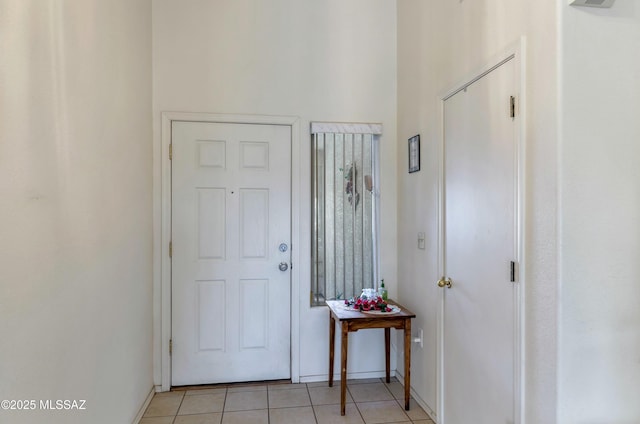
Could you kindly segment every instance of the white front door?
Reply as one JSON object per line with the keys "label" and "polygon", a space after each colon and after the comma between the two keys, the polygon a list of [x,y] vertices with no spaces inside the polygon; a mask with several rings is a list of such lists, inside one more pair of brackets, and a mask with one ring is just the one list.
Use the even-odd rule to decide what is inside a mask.
{"label": "white front door", "polygon": [[510,97],[515,95],[515,60],[510,60],[446,100],[444,104],[444,270],[453,285],[444,289],[443,370],[443,424],[513,424],[515,420],[515,331],[516,283],[511,282],[511,261],[516,261],[516,198],[517,190],[516,131],[515,120],[510,115]]}
{"label": "white front door", "polygon": [[291,186],[291,127],[282,125],[174,122],[172,129],[172,386],[290,378],[290,292]]}

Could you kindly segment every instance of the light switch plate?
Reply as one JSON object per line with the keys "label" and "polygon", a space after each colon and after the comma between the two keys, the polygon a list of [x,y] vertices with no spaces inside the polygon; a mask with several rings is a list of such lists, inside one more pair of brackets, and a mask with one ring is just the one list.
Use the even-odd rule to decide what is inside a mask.
{"label": "light switch plate", "polygon": [[575,6],[584,6],[591,7],[608,8],[614,4],[615,0],[570,0],[570,5]]}
{"label": "light switch plate", "polygon": [[425,248],[425,233],[423,232],[419,232],[418,235],[418,248],[424,250]]}

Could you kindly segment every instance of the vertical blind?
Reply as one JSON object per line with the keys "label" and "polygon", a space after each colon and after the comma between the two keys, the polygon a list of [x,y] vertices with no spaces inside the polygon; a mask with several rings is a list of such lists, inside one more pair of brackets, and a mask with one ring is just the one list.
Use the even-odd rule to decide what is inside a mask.
{"label": "vertical blind", "polygon": [[325,300],[349,298],[360,294],[362,288],[374,287],[377,276],[376,268],[376,212],[375,181],[377,153],[376,137],[380,132],[380,125],[373,124],[312,124],[312,199],[313,203],[312,232],[312,284],[311,301],[313,305],[323,305]]}

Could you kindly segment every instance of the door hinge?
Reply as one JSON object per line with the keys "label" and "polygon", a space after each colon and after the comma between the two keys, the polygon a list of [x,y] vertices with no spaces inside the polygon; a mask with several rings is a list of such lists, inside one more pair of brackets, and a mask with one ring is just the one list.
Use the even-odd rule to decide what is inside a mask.
{"label": "door hinge", "polygon": [[172,339],[170,339],[169,344],[169,354],[172,355],[173,343]]}
{"label": "door hinge", "polygon": [[172,255],[172,243],[170,240],[169,247],[169,256],[171,259]]}
{"label": "door hinge", "polygon": [[514,96],[510,96],[510,116],[511,118],[515,118],[515,106],[516,108],[515,102],[515,98]]}
{"label": "door hinge", "polygon": [[513,261],[511,261],[510,264],[510,281],[512,282],[516,282],[516,263]]}
{"label": "door hinge", "polygon": [[169,159],[172,160],[172,144],[170,144],[169,147]]}

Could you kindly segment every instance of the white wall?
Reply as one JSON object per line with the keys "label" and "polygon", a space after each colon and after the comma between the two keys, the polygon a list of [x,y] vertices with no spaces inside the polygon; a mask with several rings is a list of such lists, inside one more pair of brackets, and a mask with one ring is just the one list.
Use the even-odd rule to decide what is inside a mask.
{"label": "white wall", "polygon": [[617,0],[612,9],[591,9],[565,6],[561,8],[562,39],[560,112],[562,117],[560,172],[561,213],[560,240],[562,263],[560,278],[560,314],[558,424],[594,423],[628,424],[640,422],[640,306],[640,168],[637,163],[640,156],[640,58],[640,4],[633,0]]}
{"label": "white wall", "polygon": [[0,359],[0,399],[86,400],[86,411],[0,411],[0,423],[131,423],[152,387],[152,338],[151,117],[151,43],[150,2],[146,0],[76,1],[0,0],[0,194]]}
{"label": "white wall", "polygon": [[[326,0],[214,0],[155,0],[153,4],[153,100],[155,143],[160,143],[160,114],[164,111],[176,111],[299,116],[300,120],[300,179],[302,189],[300,211],[301,245],[293,247],[299,249],[302,264],[295,264],[302,277],[299,282],[300,304],[300,374],[303,379],[327,378],[328,314],[325,307],[309,308],[310,277],[310,204],[310,152],[309,121],[381,122],[384,127],[381,143],[382,210],[381,271],[386,282],[396,280],[396,44],[396,17],[395,0]],[[353,334],[350,344],[350,372],[383,371],[384,365],[380,330],[376,338],[366,337],[366,332]],[[160,374],[155,374],[156,383],[160,383]]]}
{"label": "white wall", "polygon": [[[398,261],[399,299],[413,309],[418,315],[413,325],[414,329],[423,328],[425,332],[424,349],[414,346],[412,362],[412,384],[419,398],[435,411],[437,401],[436,324],[439,290],[435,284],[438,278],[438,228],[437,215],[439,143],[439,100],[441,95],[461,82],[522,36],[526,36],[526,101],[522,105],[526,111],[526,273],[524,283],[526,332],[525,363],[525,386],[526,408],[524,413],[529,423],[553,423],[555,418],[556,398],[556,183],[556,12],[554,2],[545,2],[485,0],[479,1],[403,0],[398,2],[398,192],[399,199],[398,224]],[[407,174],[407,139],[416,134],[421,134],[421,172]],[[417,250],[417,234],[420,230],[426,233],[426,250]]]}

